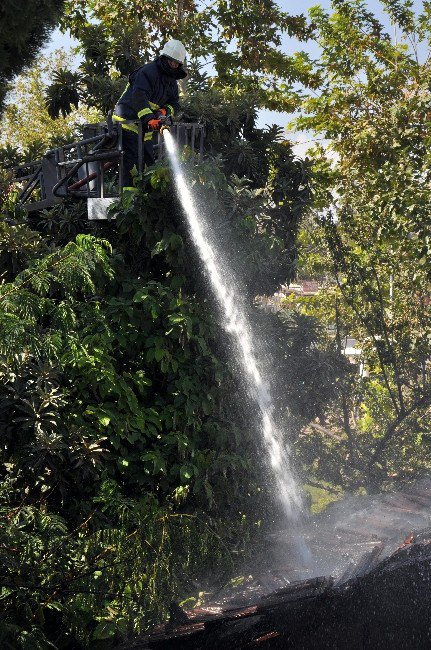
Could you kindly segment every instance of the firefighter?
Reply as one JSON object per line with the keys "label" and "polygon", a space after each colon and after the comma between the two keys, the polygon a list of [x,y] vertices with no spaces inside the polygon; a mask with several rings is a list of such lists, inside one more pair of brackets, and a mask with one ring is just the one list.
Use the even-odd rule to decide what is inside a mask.
{"label": "firefighter", "polygon": [[[113,120],[119,122],[131,120],[141,121],[143,129],[143,147],[144,165],[150,165],[154,163],[154,154],[152,141],[154,132],[159,130],[162,124],[160,120],[162,116],[173,116],[179,109],[178,80],[186,78],[187,74],[183,67],[186,56],[186,51],[184,46],[180,41],[172,39],[166,43],[159,56],[154,61],[143,66],[134,71],[129,77],[129,81],[114,110]],[[133,167],[138,168],[138,126],[133,124],[123,124],[123,166],[124,170],[123,189],[133,189],[132,172]]]}

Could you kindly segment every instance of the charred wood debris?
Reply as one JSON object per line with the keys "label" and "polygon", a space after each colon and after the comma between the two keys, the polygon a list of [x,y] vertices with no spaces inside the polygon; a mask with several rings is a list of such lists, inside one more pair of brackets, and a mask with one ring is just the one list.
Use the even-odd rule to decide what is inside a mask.
{"label": "charred wood debris", "polygon": [[[406,491],[372,497],[344,499],[307,524],[303,534],[313,557],[320,557],[320,564],[303,569],[295,556],[286,566],[264,572],[239,592],[228,592],[206,606],[186,612],[173,602],[170,607],[170,621],[157,627],[151,634],[121,646],[123,650],[222,650],[255,648],[272,649],[335,649],[378,648],[399,649],[431,648],[431,480],[426,479]],[[272,539],[275,545],[287,544],[288,534]],[[292,580],[296,570],[303,576],[309,571],[318,576]],[[328,568],[328,575],[317,575],[319,567]]]}

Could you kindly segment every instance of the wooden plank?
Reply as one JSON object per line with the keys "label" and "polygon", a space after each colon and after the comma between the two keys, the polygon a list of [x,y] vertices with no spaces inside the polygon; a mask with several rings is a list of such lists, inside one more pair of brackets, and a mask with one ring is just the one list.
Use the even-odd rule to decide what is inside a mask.
{"label": "wooden plank", "polygon": [[232,610],[226,610],[221,617],[217,617],[216,619],[211,619],[205,622],[205,628],[208,629],[216,627],[227,622],[233,621],[252,616],[256,615],[258,607],[257,605],[252,605],[254,606],[243,608],[236,608]]}
{"label": "wooden plank", "polygon": [[275,631],[271,631],[271,632],[265,634],[244,646],[246,648],[260,647],[266,643],[266,642],[276,638],[280,637],[280,632]]}
{"label": "wooden plank", "polygon": [[333,586],[334,580],[332,577],[318,577],[309,580],[303,581],[290,585],[262,598],[257,609],[257,613],[263,612],[275,606],[279,607],[291,603],[296,603],[302,600],[313,598],[322,594]]}
{"label": "wooden plank", "polygon": [[198,648],[201,639],[205,633],[205,628],[203,623],[197,623],[180,627],[173,630],[168,634],[158,635],[147,638],[145,648],[160,650],[174,650],[185,647],[191,648]]}

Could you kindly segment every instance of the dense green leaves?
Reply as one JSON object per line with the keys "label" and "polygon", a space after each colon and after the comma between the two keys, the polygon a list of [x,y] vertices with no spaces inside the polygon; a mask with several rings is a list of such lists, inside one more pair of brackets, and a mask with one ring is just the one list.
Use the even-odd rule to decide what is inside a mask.
{"label": "dense green leaves", "polygon": [[350,335],[357,339],[366,374],[343,388],[338,403],[339,411],[330,410],[320,423],[341,436],[338,480],[334,474],[334,456],[323,463],[325,445],[334,451],[334,442],[315,446],[315,460],[323,476],[327,470],[333,480],[376,488],[412,476],[430,466],[428,417],[431,400],[429,385],[430,330],[428,233],[430,221],[429,198],[429,67],[420,62],[419,43],[429,37],[429,22],[426,11],[421,15],[411,10],[412,2],[384,2],[390,17],[396,23],[397,39],[393,38],[367,9],[366,2],[341,0],[333,3],[334,12],[329,14],[319,8],[313,9],[313,18],[323,52],[322,63],[323,82],[320,95],[304,102],[305,115],[299,118],[298,124],[327,139],[327,147],[316,147],[313,153],[317,215],[320,231],[313,239],[331,265],[338,290],[321,293],[316,311],[328,325],[335,325],[340,347],[343,336]]}
{"label": "dense green leaves", "polygon": [[[296,273],[320,279],[321,289],[315,297],[285,297],[279,315],[250,309],[271,375],[275,403],[306,477],[345,488],[377,490],[417,476],[431,465],[429,414],[431,337],[429,238],[430,66],[421,64],[419,44],[430,38],[428,5],[420,15],[408,0],[381,2],[396,27],[396,40],[362,0],[333,0],[331,13],[316,5],[311,11],[311,22],[285,14],[273,2],[215,2],[203,8],[190,1],[165,3],[168,12],[151,3],[79,1],[68,5],[69,22],[85,56],[78,77],[62,71],[48,93],[52,114],[66,111],[79,99],[104,110],[112,107],[129,71],[155,53],[167,36],[183,38],[192,53],[189,88],[183,98],[183,119],[205,124],[207,160],[198,165],[191,150],[182,152],[190,184],[197,188],[207,223],[240,281],[242,298],[248,303],[292,281]],[[227,338],[215,322],[216,309],[175,197],[168,168],[161,162],[135,181],[139,190],[111,210],[116,219],[98,227],[86,223],[80,206],[72,203],[41,213],[33,227],[0,225],[1,250],[0,425],[2,436],[4,540],[3,602],[7,618],[2,632],[6,641],[66,647],[67,643],[104,647],[145,628],[166,611],[167,600],[195,595],[200,565],[206,570],[215,560],[219,576],[255,529],[273,515],[266,499],[270,484],[256,465],[255,412],[231,368]],[[295,158],[278,127],[256,128],[258,107],[293,109],[311,86],[296,124],[321,140],[305,163]],[[280,52],[282,34],[316,38],[322,54],[314,63],[303,52],[289,58]],[[342,353],[347,335],[356,339],[358,355],[351,364]],[[14,210],[6,174],[2,199],[7,210]],[[311,202],[310,178],[313,184],[314,213],[304,222],[303,217]],[[199,65],[212,57],[212,79]],[[24,608],[30,623],[24,627],[16,614]],[[5,161],[14,156],[13,149],[2,150]]]}
{"label": "dense green leaves", "polygon": [[[78,87],[65,78],[62,92],[58,84],[49,90],[47,97],[51,113],[56,114],[69,109],[70,95],[79,89],[80,97],[88,104],[106,112],[112,108],[125,85],[127,75],[139,66],[155,57],[168,38],[180,38],[186,45],[193,68],[209,65],[213,71],[212,84],[221,89],[235,89],[241,93],[255,92],[256,107],[266,107],[275,110],[290,110],[298,104],[298,93],[293,90],[292,84],[298,81],[305,85],[315,86],[319,77],[312,73],[312,62],[304,52],[289,56],[282,52],[281,44],[284,35],[293,36],[305,41],[312,32],[304,15],[293,16],[281,10],[274,0],[249,0],[242,2],[220,0],[206,5],[191,0],[166,2],[162,11],[155,3],[130,0],[126,2],[110,1],[79,0],[67,3],[64,25],[79,41],[85,58],[81,66],[81,82]],[[63,93],[66,100],[61,102]]]}
{"label": "dense green leaves", "polygon": [[[41,235],[24,225],[10,226],[3,222],[0,231],[4,253],[1,260],[5,282],[0,288],[1,339],[0,418],[3,493],[0,501],[8,524],[5,531],[6,567],[2,576],[5,642],[63,646],[69,636],[78,644],[108,643],[144,628],[163,613],[170,599],[194,595],[200,567],[219,562],[218,576],[233,564],[229,554],[244,554],[244,544],[260,520],[271,516],[271,508],[262,506],[265,498],[260,467],[251,462],[256,452],[255,434],[244,414],[251,408],[232,372],[224,332],[215,324],[213,307],[172,190],[169,171],[160,163],[137,180],[139,191],[116,207],[116,219],[103,227],[105,239],[77,231],[89,229],[76,205],[67,205],[41,214],[34,226]],[[232,175],[229,180],[214,162],[190,165],[190,182],[198,184],[215,229],[243,245],[245,263],[250,256],[260,266],[260,286],[272,286],[278,274],[287,272],[271,250],[293,254],[285,243],[282,221],[292,219],[292,242],[307,193],[307,178],[300,164],[293,161],[287,144],[273,143],[273,159],[262,162],[251,181]],[[276,159],[294,172],[288,181],[277,175]],[[17,584],[13,583],[14,560],[28,567]],[[254,129],[257,153],[266,134]],[[20,608],[26,608],[28,625],[18,621]],[[274,196],[287,202],[274,208]],[[262,178],[267,188],[256,188]],[[258,285],[259,268],[253,282]],[[136,625],[130,622],[133,609]]]}
{"label": "dense green leaves", "polygon": [[4,0],[0,9],[0,107],[2,107],[5,95],[8,89],[7,83],[33,61],[41,47],[46,41],[50,32],[59,20],[64,4],[64,0],[40,0],[35,1]]}
{"label": "dense green leaves", "polygon": [[[174,513],[174,501],[162,508],[147,495],[134,502],[124,498],[113,481],[103,481],[95,500],[107,521],[111,512],[120,513],[119,525],[95,526],[96,513],[92,512],[77,526],[70,526],[63,518],[46,511],[45,506],[13,505],[13,489],[9,482],[3,482],[0,497],[0,563],[1,601],[0,641],[4,647],[41,649],[74,647],[109,648],[136,632],[145,630],[157,616],[165,612],[165,600],[195,591],[194,579],[203,585],[205,577],[201,570],[209,561],[214,579],[222,580],[224,569],[233,567],[233,558],[212,527],[217,524],[208,517]],[[243,536],[247,532],[239,524],[235,533]],[[179,490],[175,498],[182,500]]]}
{"label": "dense green leaves", "polygon": [[[38,57],[34,62],[31,68],[26,70],[18,76],[8,97],[2,112],[2,127],[0,135],[0,163],[5,166],[14,167],[26,161],[33,161],[41,158],[48,149],[80,139],[82,135],[82,124],[96,122],[101,116],[93,109],[80,105],[78,110],[72,107],[76,102],[76,74],[64,70],[64,68],[71,65],[73,60],[72,54],[57,50],[50,55]],[[57,107],[67,102],[68,116],[53,119],[49,116],[45,100],[46,79],[58,81],[49,90],[52,103]],[[64,91],[63,80],[70,81],[71,91]],[[56,96],[58,90],[60,97]],[[69,93],[63,96],[63,92]]]}

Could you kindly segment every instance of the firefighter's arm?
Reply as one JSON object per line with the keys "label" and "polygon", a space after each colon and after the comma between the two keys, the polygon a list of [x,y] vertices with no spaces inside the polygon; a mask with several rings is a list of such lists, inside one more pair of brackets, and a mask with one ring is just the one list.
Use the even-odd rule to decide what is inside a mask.
{"label": "firefighter's arm", "polygon": [[151,80],[145,71],[140,71],[134,80],[131,102],[140,120],[145,124],[154,117],[154,111],[150,108],[149,99],[152,93],[153,87]]}

